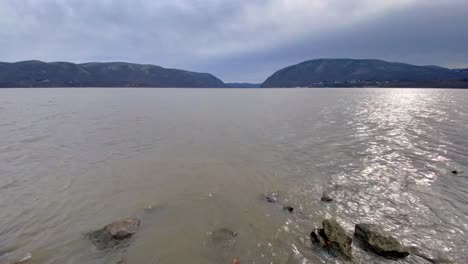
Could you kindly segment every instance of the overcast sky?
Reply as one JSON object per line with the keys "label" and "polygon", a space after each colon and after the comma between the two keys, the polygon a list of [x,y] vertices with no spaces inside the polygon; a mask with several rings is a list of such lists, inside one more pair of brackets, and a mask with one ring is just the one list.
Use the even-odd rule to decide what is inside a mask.
{"label": "overcast sky", "polygon": [[288,65],[316,58],[376,58],[424,65],[433,64],[450,67],[468,67],[468,0],[238,0],[0,0],[0,61],[16,61],[34,59],[49,61],[87,62],[92,61],[122,61],[153,64],[168,67],[213,73],[226,82],[235,81],[261,82],[275,71]]}

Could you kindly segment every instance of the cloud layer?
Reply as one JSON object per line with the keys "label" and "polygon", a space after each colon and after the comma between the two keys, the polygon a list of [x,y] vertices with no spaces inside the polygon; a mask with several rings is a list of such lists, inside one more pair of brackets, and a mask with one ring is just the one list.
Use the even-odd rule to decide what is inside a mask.
{"label": "cloud layer", "polygon": [[213,73],[226,81],[262,81],[276,70],[290,64],[314,58],[327,57],[376,58],[420,64],[436,64],[452,67],[468,67],[468,15],[468,0],[401,0],[385,1],[363,0],[251,0],[247,1],[221,0],[24,0],[1,0],[0,5],[0,61],[14,61],[32,59],[51,61],[63,60],[76,62],[95,61],[125,61],[158,65]]}

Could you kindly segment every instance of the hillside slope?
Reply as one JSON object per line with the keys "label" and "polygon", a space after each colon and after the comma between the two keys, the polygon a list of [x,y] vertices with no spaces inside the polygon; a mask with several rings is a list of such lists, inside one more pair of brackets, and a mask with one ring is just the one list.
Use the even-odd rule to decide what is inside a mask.
{"label": "hillside slope", "polygon": [[463,80],[467,77],[466,73],[436,66],[418,66],[401,63],[388,62],[380,60],[335,59],[318,59],[308,61],[287,67],[276,72],[263,83],[261,87],[321,87],[332,86],[355,87],[372,85],[377,86],[406,86],[411,87],[416,86],[425,87],[440,86],[444,87],[450,83],[468,87],[468,81],[465,85]]}
{"label": "hillside slope", "polygon": [[210,74],[206,73],[199,73],[175,69],[167,69],[159,66],[125,63],[120,62],[100,63],[91,63],[77,64],[65,62],[57,62],[47,63],[39,61],[24,61],[13,63],[0,63],[0,87],[225,87],[225,85],[221,80]]}

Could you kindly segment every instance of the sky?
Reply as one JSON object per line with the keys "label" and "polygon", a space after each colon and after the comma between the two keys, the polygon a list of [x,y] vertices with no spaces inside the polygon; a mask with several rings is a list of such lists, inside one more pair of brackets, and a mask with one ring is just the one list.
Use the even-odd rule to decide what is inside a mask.
{"label": "sky", "polygon": [[423,65],[438,65],[453,68],[468,67],[468,0],[238,0],[0,0],[0,61],[12,62],[26,60],[85,62],[98,61],[121,61],[159,65],[165,67],[212,73],[226,82],[262,82],[274,72],[289,65],[316,58],[374,58]]}

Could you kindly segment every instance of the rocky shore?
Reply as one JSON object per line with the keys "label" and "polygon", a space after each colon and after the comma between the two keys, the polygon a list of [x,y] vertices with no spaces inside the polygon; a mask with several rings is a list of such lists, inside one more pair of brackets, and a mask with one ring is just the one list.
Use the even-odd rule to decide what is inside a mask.
{"label": "rocky shore", "polygon": [[[346,231],[336,219],[324,219],[322,222],[322,227],[314,229],[310,234],[310,238],[311,244],[319,247],[328,252],[332,252],[343,261],[350,263],[363,263],[353,255],[353,245],[371,253],[378,257],[393,260],[403,259],[411,255],[421,258],[430,263],[439,264],[450,264],[454,262],[444,257],[434,257],[427,253],[423,253],[419,248],[413,246],[409,247],[402,245],[400,241],[389,233],[385,231],[383,226],[365,223],[355,223],[354,234],[350,235]],[[281,204],[281,200],[278,193],[270,193],[262,196],[264,200],[270,203],[278,203],[285,208],[294,208],[289,205],[285,205]],[[329,193],[324,193],[320,200],[324,203],[332,203],[334,200]]]}
{"label": "rocky shore", "polygon": [[[440,264],[454,263],[445,257],[435,257],[431,254],[413,246],[405,246],[392,234],[385,231],[386,227],[375,224],[365,223],[354,223],[354,234],[349,234],[339,221],[333,218],[326,218],[321,222],[321,226],[312,230],[309,235],[311,247],[321,250],[325,253],[346,263],[364,263],[355,252],[357,248],[368,252],[378,258],[393,260],[403,259],[412,256],[420,258],[429,263]],[[114,249],[120,250],[130,245],[136,239],[135,235],[140,231],[141,220],[136,217],[116,220],[98,229],[86,233],[86,238],[99,250],[104,252]],[[229,252],[237,242],[238,232],[226,227],[222,227],[207,233],[207,246],[216,251]],[[276,191],[268,194],[263,194],[259,197],[265,202],[273,205],[276,210],[289,214],[302,214],[298,211]],[[17,253],[7,253],[0,257],[0,264],[18,264],[30,261],[33,256],[29,253]],[[331,193],[324,193],[319,201],[325,204],[336,202]],[[150,207],[143,210],[146,214],[150,213],[157,207]],[[233,256],[233,263],[241,263],[242,259],[238,259]],[[128,263],[124,257],[115,263]]]}

